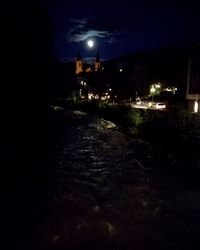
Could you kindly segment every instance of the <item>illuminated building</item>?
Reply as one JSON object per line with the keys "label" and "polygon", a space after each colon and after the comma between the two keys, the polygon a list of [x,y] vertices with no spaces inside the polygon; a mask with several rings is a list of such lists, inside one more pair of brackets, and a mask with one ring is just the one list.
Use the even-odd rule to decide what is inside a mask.
{"label": "illuminated building", "polygon": [[104,87],[102,75],[103,75],[103,71],[99,54],[99,52],[97,52],[96,58],[94,63],[92,64],[85,63],[82,59],[80,55],[80,51],[79,50],[78,55],[76,61],[75,76],[76,74],[76,88],[78,95],[81,99],[85,99],[89,100],[93,99],[97,99],[101,100],[104,96],[106,101],[109,97],[103,94],[108,90],[104,88]]}
{"label": "illuminated building", "polygon": [[83,61],[80,54],[80,50],[78,53],[78,55],[76,61],[76,74],[77,76],[82,75],[85,73],[90,73],[92,72],[101,70],[101,63],[100,59],[99,52],[97,52],[96,59],[94,65],[90,65],[90,64],[83,63]]}

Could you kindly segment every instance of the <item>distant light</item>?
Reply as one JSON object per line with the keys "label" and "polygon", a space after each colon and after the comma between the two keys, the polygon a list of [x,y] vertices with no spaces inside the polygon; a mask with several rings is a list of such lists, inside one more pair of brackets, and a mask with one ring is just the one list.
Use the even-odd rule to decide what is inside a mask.
{"label": "distant light", "polygon": [[160,83],[156,83],[158,84],[155,84],[155,88],[161,88],[161,84]]}
{"label": "distant light", "polygon": [[198,100],[195,100],[194,105],[194,113],[197,113],[198,111],[198,107],[199,103],[198,105]]}
{"label": "distant light", "polygon": [[104,67],[102,67],[102,70],[104,70]]}
{"label": "distant light", "polygon": [[94,94],[92,93],[88,93],[88,99],[91,100],[94,98]]}
{"label": "distant light", "polygon": [[121,68],[120,71],[121,72],[124,70]]}
{"label": "distant light", "polygon": [[112,91],[111,87],[110,89],[109,87],[109,91]]}
{"label": "distant light", "polygon": [[89,40],[88,39],[87,44],[91,49],[94,45],[94,41],[92,40]]}
{"label": "distant light", "polygon": [[153,102],[148,102],[148,107],[152,107],[153,106]]}
{"label": "distant light", "polygon": [[87,85],[85,81],[81,80],[80,84],[83,86],[86,86]]}
{"label": "distant light", "polygon": [[156,90],[154,86],[154,84],[150,89],[150,93],[153,94],[157,91]]}
{"label": "distant light", "polygon": [[166,105],[163,103],[156,103],[154,107],[156,109],[166,109]]}

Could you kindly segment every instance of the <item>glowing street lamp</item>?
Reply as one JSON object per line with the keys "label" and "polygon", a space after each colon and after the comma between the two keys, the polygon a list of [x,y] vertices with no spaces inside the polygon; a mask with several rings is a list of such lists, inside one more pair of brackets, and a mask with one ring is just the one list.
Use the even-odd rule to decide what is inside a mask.
{"label": "glowing street lamp", "polygon": [[153,84],[150,89],[150,93],[152,97],[152,101],[153,101],[153,97],[156,91],[156,89]]}
{"label": "glowing street lamp", "polygon": [[155,84],[155,88],[158,89],[162,88],[161,87],[161,85],[162,84],[159,83]]}

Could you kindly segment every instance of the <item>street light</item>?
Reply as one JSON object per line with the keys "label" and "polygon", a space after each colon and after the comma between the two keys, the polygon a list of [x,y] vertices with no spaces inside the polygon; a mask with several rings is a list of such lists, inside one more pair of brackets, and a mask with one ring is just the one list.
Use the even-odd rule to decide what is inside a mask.
{"label": "street light", "polygon": [[153,84],[150,89],[150,93],[152,97],[152,103],[153,101],[153,97],[156,91],[156,89]]}

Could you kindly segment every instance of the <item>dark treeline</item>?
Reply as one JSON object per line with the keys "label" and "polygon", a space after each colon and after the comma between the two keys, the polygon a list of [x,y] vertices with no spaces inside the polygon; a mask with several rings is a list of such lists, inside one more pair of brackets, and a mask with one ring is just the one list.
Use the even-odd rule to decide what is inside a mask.
{"label": "dark treeline", "polygon": [[1,4],[0,8],[2,29],[1,30],[1,65],[0,69],[1,85],[0,97],[2,102],[1,111],[1,151],[2,155],[1,172],[2,195],[3,221],[7,249],[30,249],[27,244],[30,242],[34,228],[34,222],[40,213],[41,207],[40,200],[43,200],[42,194],[48,183],[46,173],[46,169],[50,167],[49,150],[53,150],[49,147],[50,140],[49,133],[49,102],[54,92],[54,86],[55,74],[53,73],[54,57],[52,42],[53,42],[53,30],[47,14],[47,10],[41,1],[16,1],[12,0]]}

